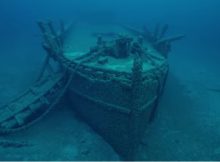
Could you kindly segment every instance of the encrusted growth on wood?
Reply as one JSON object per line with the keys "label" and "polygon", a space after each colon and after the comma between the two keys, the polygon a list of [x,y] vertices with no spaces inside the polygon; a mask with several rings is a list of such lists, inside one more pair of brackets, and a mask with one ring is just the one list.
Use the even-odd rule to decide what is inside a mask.
{"label": "encrusted growth on wood", "polygon": [[142,102],[140,102],[141,98],[140,95],[142,95],[143,77],[143,62],[140,56],[136,55],[138,56],[135,56],[133,63],[132,74],[132,101],[133,99],[132,109],[134,109],[134,111],[139,111],[137,110],[141,107],[140,103]]}
{"label": "encrusted growth on wood", "polygon": [[129,26],[123,25],[122,26],[130,31],[135,34],[139,36],[143,36],[143,38],[147,41],[159,52],[165,57],[167,58],[168,53],[171,51],[171,43],[174,43],[172,42],[177,41],[182,39],[186,36],[184,35],[179,35],[170,37],[166,37],[167,32],[169,28],[167,24],[162,26],[158,24],[157,24],[153,32],[152,32],[145,26],[144,25],[143,30],[139,30]]}
{"label": "encrusted growth on wood", "polygon": [[9,103],[1,107],[2,112],[1,113],[0,130],[0,134],[12,133],[26,129],[34,124],[44,117],[47,113],[48,114],[51,110],[60,100],[67,88],[69,83],[66,83],[66,80],[65,75],[61,75],[55,77],[49,78],[45,78],[36,83],[33,87],[30,88],[21,95],[16,98]]}
{"label": "encrusted growth on wood", "polygon": [[[172,37],[165,38],[168,28],[167,24],[163,27],[157,26],[153,33],[145,28],[143,32],[132,28],[127,28],[131,31],[136,34],[127,35],[116,34],[113,40],[107,41],[100,35],[98,35],[96,45],[83,55],[70,61],[64,54],[64,46],[66,29],[63,22],[60,22],[60,32],[57,32],[53,26],[52,22],[39,22],[38,24],[43,35],[43,46],[47,53],[44,65],[40,74],[38,82],[25,93],[6,106],[4,108],[0,122],[0,133],[10,133],[25,129],[37,122],[49,112],[60,100],[68,89],[68,97],[74,97],[69,101],[74,102],[75,108],[83,113],[90,118],[94,128],[99,128],[100,132],[105,134],[105,137],[126,159],[133,160],[143,133],[147,124],[147,119],[153,108],[158,103],[161,91],[164,87],[164,77],[167,65],[165,58],[151,52],[149,43],[166,57],[170,49],[170,44],[174,41],[182,39],[182,36]],[[63,71],[61,71],[62,75],[44,80],[43,74],[46,67],[48,67],[50,58],[52,58],[61,65]],[[26,143],[10,141],[0,141],[0,146],[5,147],[27,147]],[[121,139],[117,139],[120,132],[122,136]],[[89,109],[82,104],[88,105]],[[124,62],[126,65],[119,65]],[[115,69],[122,67],[122,70]],[[102,114],[100,118],[98,114]],[[24,101],[31,101],[27,103]],[[121,147],[126,146],[126,148]]]}

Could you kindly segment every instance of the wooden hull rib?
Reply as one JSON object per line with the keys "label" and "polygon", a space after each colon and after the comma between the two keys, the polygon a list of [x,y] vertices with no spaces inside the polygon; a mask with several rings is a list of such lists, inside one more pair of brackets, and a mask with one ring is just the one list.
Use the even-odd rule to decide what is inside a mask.
{"label": "wooden hull rib", "polygon": [[10,133],[25,129],[38,121],[48,113],[56,104],[60,100],[64,93],[67,87],[67,78],[65,74],[56,74],[56,75],[49,77],[41,79],[41,80],[28,89],[21,95],[12,100],[9,104],[7,104],[0,108],[0,134],[6,133]]}

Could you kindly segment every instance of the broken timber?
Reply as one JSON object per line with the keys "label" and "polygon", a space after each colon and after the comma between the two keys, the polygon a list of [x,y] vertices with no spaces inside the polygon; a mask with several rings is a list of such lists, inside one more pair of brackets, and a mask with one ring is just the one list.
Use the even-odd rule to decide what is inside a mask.
{"label": "broken timber", "polygon": [[19,96],[11,101],[9,104],[7,104],[0,108],[0,133],[11,133],[17,131],[22,130],[34,124],[35,123],[49,112],[56,104],[61,98],[63,95],[65,91],[65,89],[67,85],[67,80],[66,76],[62,74],[57,74],[59,75],[51,76],[42,79],[24,92],[24,93]]}
{"label": "broken timber", "polygon": [[[31,126],[42,118],[60,101],[62,97],[65,93],[72,79],[72,75],[67,75],[68,71],[55,72],[51,73],[52,69],[49,62],[51,55],[48,54],[46,58],[41,71],[34,85],[29,88],[19,96],[15,98],[10,102],[1,107],[0,108],[0,134],[10,133],[22,130],[27,128]],[[61,31],[59,34],[55,32],[51,22],[46,23],[48,24],[41,23],[38,23],[40,28],[43,33],[46,42],[51,48],[49,49],[54,49],[53,53],[61,54],[63,50],[63,41],[62,39],[68,31],[64,26],[61,21]],[[50,70],[49,75],[45,76],[44,75],[47,68]]]}

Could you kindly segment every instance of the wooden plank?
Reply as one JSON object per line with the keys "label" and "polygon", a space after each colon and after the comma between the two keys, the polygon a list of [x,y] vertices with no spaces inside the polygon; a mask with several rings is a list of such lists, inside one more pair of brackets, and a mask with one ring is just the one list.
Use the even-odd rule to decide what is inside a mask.
{"label": "wooden plank", "polygon": [[5,107],[0,110],[0,123],[8,119],[12,116],[13,116],[13,114],[6,105]]}

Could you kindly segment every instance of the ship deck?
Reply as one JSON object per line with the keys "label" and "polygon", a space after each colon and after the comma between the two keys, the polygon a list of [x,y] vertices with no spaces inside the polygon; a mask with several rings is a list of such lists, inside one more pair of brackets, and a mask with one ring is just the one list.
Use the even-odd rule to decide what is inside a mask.
{"label": "ship deck", "polygon": [[[90,51],[90,48],[95,46],[97,41],[97,37],[100,35],[102,36],[104,41],[112,41],[116,39],[118,35],[119,34],[128,36],[135,40],[137,39],[137,35],[129,31],[122,27],[123,26],[113,24],[113,25],[106,24],[98,25],[91,24],[85,23],[77,23],[66,40],[65,44],[66,44],[64,56],[70,60],[77,62],[75,59],[83,55],[84,55]],[[130,73],[132,69],[133,63],[133,56],[121,59],[108,56],[104,57],[108,59],[108,63],[104,64],[99,64],[96,62],[90,62],[86,63],[86,65],[92,68],[92,67],[96,67],[101,68],[104,70],[112,70]],[[154,50],[148,42],[144,41],[144,48],[146,48],[150,56],[154,62],[154,64],[153,65],[148,62],[144,62],[143,67],[143,71],[146,72],[151,70],[155,68],[156,67],[161,66],[167,61],[158,52]]]}

